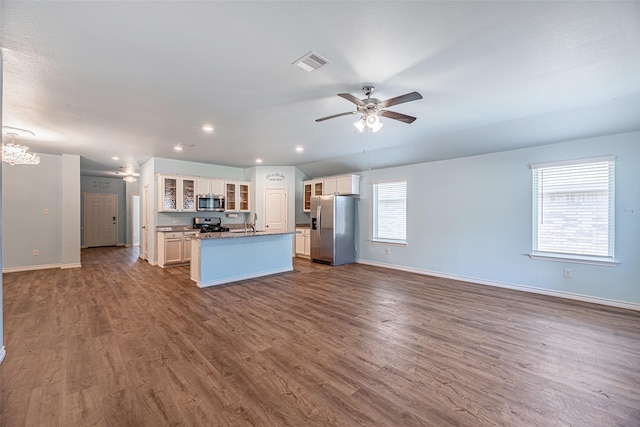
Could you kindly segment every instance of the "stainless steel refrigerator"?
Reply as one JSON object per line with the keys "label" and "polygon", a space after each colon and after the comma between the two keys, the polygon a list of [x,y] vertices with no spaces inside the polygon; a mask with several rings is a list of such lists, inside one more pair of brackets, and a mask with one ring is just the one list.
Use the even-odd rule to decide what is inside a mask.
{"label": "stainless steel refrigerator", "polygon": [[316,262],[321,262],[333,265],[340,265],[355,262],[355,199],[349,196],[330,195],[326,196],[311,196],[311,259]]}

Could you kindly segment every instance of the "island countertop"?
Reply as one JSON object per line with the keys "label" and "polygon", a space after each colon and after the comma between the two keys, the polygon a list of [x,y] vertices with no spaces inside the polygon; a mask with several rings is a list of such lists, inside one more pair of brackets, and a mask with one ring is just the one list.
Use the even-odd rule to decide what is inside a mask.
{"label": "island countertop", "polygon": [[246,231],[243,230],[239,231],[219,232],[201,233],[194,236],[197,239],[203,240],[218,239],[239,238],[252,237],[269,236],[287,234],[294,234],[294,231]]}

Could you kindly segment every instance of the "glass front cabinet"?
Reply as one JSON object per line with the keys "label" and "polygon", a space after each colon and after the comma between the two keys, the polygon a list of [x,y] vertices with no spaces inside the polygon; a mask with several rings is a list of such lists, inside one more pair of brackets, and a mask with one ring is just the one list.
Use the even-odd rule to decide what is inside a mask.
{"label": "glass front cabinet", "polygon": [[191,178],[184,178],[176,176],[158,175],[158,182],[159,195],[158,200],[158,212],[196,212],[195,187],[195,179]]}
{"label": "glass front cabinet", "polygon": [[230,212],[250,212],[250,206],[249,198],[250,192],[250,182],[234,181],[236,182],[226,182],[225,186],[226,190],[225,199],[226,206],[225,207],[225,211]]}

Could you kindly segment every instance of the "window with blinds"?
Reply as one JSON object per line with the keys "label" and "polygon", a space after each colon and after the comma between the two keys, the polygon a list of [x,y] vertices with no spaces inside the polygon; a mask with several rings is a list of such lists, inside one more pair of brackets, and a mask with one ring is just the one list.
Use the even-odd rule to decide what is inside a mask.
{"label": "window with blinds", "polygon": [[401,243],[406,243],[406,181],[389,182],[377,183],[373,185],[373,240]]}
{"label": "window with blinds", "polygon": [[574,161],[531,165],[533,172],[533,253],[566,254],[576,256],[613,258],[614,246],[614,156]]}

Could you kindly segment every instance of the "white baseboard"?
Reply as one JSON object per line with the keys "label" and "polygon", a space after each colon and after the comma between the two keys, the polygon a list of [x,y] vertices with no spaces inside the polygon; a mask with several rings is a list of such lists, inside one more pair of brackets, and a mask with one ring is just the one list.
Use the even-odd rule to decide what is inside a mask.
{"label": "white baseboard", "polygon": [[30,271],[48,269],[57,269],[61,268],[61,264],[42,264],[40,265],[12,267],[2,268],[2,273],[8,273],[17,272]]}
{"label": "white baseboard", "polygon": [[4,345],[0,350],[0,365],[4,359],[6,355],[6,351]]}
{"label": "white baseboard", "polygon": [[250,279],[269,275],[292,271],[294,267],[288,267],[284,268],[263,271],[242,275],[241,275],[224,278],[217,280],[202,282],[194,281],[200,288],[213,286],[230,283],[238,281]]}
{"label": "white baseboard", "polygon": [[71,263],[67,264],[62,264],[60,267],[60,269],[65,269],[78,268],[82,267],[81,263]]}
{"label": "white baseboard", "polygon": [[503,288],[533,293],[562,298],[626,309],[640,311],[640,304],[603,298],[541,288],[493,281],[449,274],[414,268],[359,259],[358,258],[357,263],[420,274],[466,282]]}

